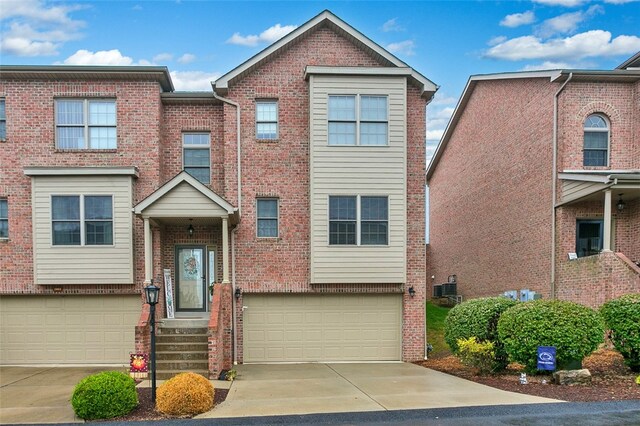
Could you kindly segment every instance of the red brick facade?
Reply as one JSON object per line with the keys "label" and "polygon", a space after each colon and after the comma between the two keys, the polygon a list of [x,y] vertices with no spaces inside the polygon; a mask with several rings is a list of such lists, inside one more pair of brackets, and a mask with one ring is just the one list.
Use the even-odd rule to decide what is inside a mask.
{"label": "red brick facade", "polygon": [[[602,190],[582,199],[563,202],[563,179],[553,180],[553,147],[554,97],[564,81],[552,82],[549,74],[537,78],[521,76],[499,77],[473,81],[468,100],[449,136],[448,142],[430,176],[430,243],[428,247],[428,276],[435,275],[434,285],[443,282],[449,274],[457,274],[459,292],[466,298],[497,295],[510,290],[531,289],[547,298],[554,296],[596,306],[622,294],[640,291],[639,270],[631,268],[622,258],[640,261],[639,189],[637,184],[618,189],[612,185],[612,250],[623,254],[619,257],[611,253],[570,261],[567,254],[576,252],[576,220],[581,219],[602,219],[604,214],[604,196]],[[567,83],[558,98],[558,154],[557,173],[571,171],[623,173],[632,174],[640,170],[640,147],[637,124],[640,120],[639,83],[591,82],[587,78]],[[584,122],[593,113],[605,114],[610,124],[609,165],[605,167],[583,167]],[[552,257],[552,214],[555,214],[555,282],[551,283]],[[616,209],[619,193],[623,193],[627,207],[620,212]],[[552,185],[557,185],[556,208],[552,208]]]}
{"label": "red brick facade", "polygon": [[[312,31],[231,85],[225,97],[240,104],[241,126],[242,201],[238,200],[236,137],[236,108],[213,98],[178,100],[162,96],[159,82],[109,79],[105,81],[55,81],[48,79],[0,79],[0,97],[5,99],[7,114],[7,141],[1,143],[0,197],[8,198],[10,239],[0,242],[0,294],[53,294],[53,286],[34,285],[31,216],[31,182],[22,169],[35,166],[60,167],[136,166],[139,176],[133,180],[133,207],[182,171],[182,132],[206,132],[211,134],[211,190],[240,210],[240,220],[233,232],[235,282],[244,294],[256,293],[393,292],[404,293],[403,308],[402,357],[405,361],[422,359],[424,352],[424,307],[425,293],[424,212],[425,99],[416,87],[407,83],[407,279],[404,285],[375,284],[310,286],[309,149],[309,86],[303,75],[307,65],[378,67],[390,65],[328,27],[323,26]],[[117,149],[106,151],[60,151],[55,148],[54,101],[56,97],[105,97],[115,99],[117,107]],[[186,233],[186,222],[153,224],[153,279],[162,284],[163,269],[174,269],[175,246],[182,244],[200,244],[216,247],[217,283],[222,280],[222,227],[218,224],[196,224],[192,238]],[[56,294],[141,294],[145,277],[144,232],[142,219],[133,217],[134,279],[132,285],[105,285],[57,286]],[[210,371],[218,371],[221,365],[228,369],[231,361],[231,288],[225,284],[223,294],[212,302],[217,318],[210,326],[209,346],[218,352],[210,355]],[[257,141],[255,135],[255,100],[277,99],[279,111],[279,140]],[[256,239],[256,197],[278,197],[280,211],[279,238]],[[143,304],[143,313],[137,327],[136,349],[148,346],[147,307]],[[242,362],[242,301],[240,297],[237,312],[238,361]],[[162,291],[157,317],[165,317]],[[416,291],[415,297],[408,297],[405,291],[411,285]]]}

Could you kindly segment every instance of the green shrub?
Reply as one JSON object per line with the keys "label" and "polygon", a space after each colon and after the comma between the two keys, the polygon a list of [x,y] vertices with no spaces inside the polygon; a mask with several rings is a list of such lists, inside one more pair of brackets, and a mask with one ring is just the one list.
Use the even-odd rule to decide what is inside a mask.
{"label": "green shrub", "polygon": [[214,400],[214,388],[210,381],[198,374],[190,372],[178,374],[161,385],[157,391],[156,406],[157,410],[163,413],[176,416],[195,415],[205,412],[213,408]]}
{"label": "green shrub", "polygon": [[72,406],[76,415],[83,419],[107,419],[127,414],[137,407],[138,403],[138,398],[134,380],[126,374],[118,371],[108,371],[88,376],[82,379],[75,387],[71,400]]}
{"label": "green shrub", "polygon": [[494,343],[489,341],[479,342],[474,336],[467,339],[459,339],[457,342],[458,352],[458,356],[462,363],[470,367],[478,369],[480,374],[487,374],[493,371],[497,368],[495,356]]}
{"label": "green shrub", "polygon": [[501,369],[507,366],[508,360],[502,344],[499,340],[497,331],[496,331],[498,320],[502,312],[517,304],[518,302],[502,297],[496,297],[492,298],[484,298],[474,299],[461,303],[450,310],[445,320],[445,333],[444,338],[454,354],[458,354],[458,348],[457,341],[460,339],[467,339],[471,337],[475,337],[481,342],[488,341],[494,343],[494,348],[496,363],[495,369]]}
{"label": "green shrub", "polygon": [[571,302],[561,301],[538,300],[530,302],[522,303],[512,307],[503,313],[498,323],[498,333],[506,351],[511,360],[523,364],[529,372],[535,372],[537,367],[537,346],[554,346],[556,350],[556,366],[561,369],[575,363],[580,364],[583,358],[593,352],[604,339],[604,326],[601,318],[597,312],[585,306]]}
{"label": "green shrub", "polygon": [[640,372],[640,294],[630,294],[608,302],[603,305],[600,310],[601,314],[605,321],[607,328],[611,331],[610,336],[615,348],[625,357],[625,362],[634,372]]}

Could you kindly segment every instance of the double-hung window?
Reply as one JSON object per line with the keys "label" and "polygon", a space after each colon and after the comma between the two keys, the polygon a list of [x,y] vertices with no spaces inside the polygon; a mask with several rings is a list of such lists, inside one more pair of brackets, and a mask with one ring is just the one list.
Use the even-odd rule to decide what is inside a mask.
{"label": "double-hung window", "polygon": [[259,198],[257,201],[257,237],[264,238],[278,238],[278,199],[272,198]]}
{"label": "double-hung window", "polygon": [[209,184],[211,172],[210,163],[210,133],[183,133],[183,169],[188,173],[199,181],[204,184]]}
{"label": "double-hung window", "polygon": [[370,95],[330,95],[328,99],[328,145],[350,145],[381,146],[388,145],[388,96]]}
{"label": "double-hung window", "polygon": [[329,245],[388,245],[388,197],[384,196],[329,196]]}
{"label": "double-hung window", "polygon": [[5,141],[6,139],[6,106],[5,101],[4,99],[0,99],[0,141]]}
{"label": "double-hung window", "polygon": [[100,195],[58,195],[52,197],[52,245],[113,245],[113,199],[111,195],[106,196]]}
{"label": "double-hung window", "polygon": [[57,99],[55,103],[56,143],[58,149],[78,150],[87,149],[96,150],[117,148],[116,129],[116,109],[115,100],[103,99]]}
{"label": "double-hung window", "polygon": [[274,100],[258,100],[256,103],[256,138],[260,140],[274,140],[278,138],[278,103]]}
{"label": "double-hung window", "polygon": [[0,199],[0,239],[8,239],[9,235],[8,222],[8,203],[7,199]]}
{"label": "double-hung window", "polygon": [[592,114],[587,117],[584,124],[584,139],[583,162],[583,166],[608,166],[609,135],[609,125],[605,117],[599,114]]}

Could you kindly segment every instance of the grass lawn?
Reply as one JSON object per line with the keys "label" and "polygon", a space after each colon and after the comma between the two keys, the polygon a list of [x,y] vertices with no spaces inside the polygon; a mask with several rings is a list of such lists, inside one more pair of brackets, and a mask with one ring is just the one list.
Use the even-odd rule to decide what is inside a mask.
{"label": "grass lawn", "polygon": [[433,350],[429,355],[429,357],[442,357],[450,355],[451,353],[444,340],[444,321],[450,309],[451,308],[439,306],[427,300],[426,309],[427,342],[433,346]]}

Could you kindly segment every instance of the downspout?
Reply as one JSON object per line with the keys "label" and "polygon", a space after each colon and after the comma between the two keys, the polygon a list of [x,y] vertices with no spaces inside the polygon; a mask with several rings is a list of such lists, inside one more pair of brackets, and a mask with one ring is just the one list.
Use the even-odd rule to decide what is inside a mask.
{"label": "downspout", "polygon": [[552,173],[552,195],[551,212],[552,216],[551,237],[551,284],[550,282],[551,299],[556,299],[556,287],[555,283],[556,273],[556,213],[557,181],[558,133],[558,100],[559,96],[566,86],[571,80],[574,73],[570,73],[567,79],[554,95],[554,106],[553,137],[553,150]]}
{"label": "downspout", "polygon": [[241,110],[239,104],[229,99],[219,96],[216,92],[215,84],[211,82],[214,97],[224,103],[234,106],[236,110],[236,134],[237,138],[236,142],[237,168],[237,196],[238,222],[231,232],[231,242],[232,266],[231,270],[232,280],[232,321],[233,343],[233,364],[237,366],[237,347],[238,345],[236,328],[237,322],[237,300],[235,296],[236,286],[236,282],[235,263],[236,259],[235,246],[235,237],[240,226],[241,208],[242,197],[241,192],[241,145],[240,126]]}

